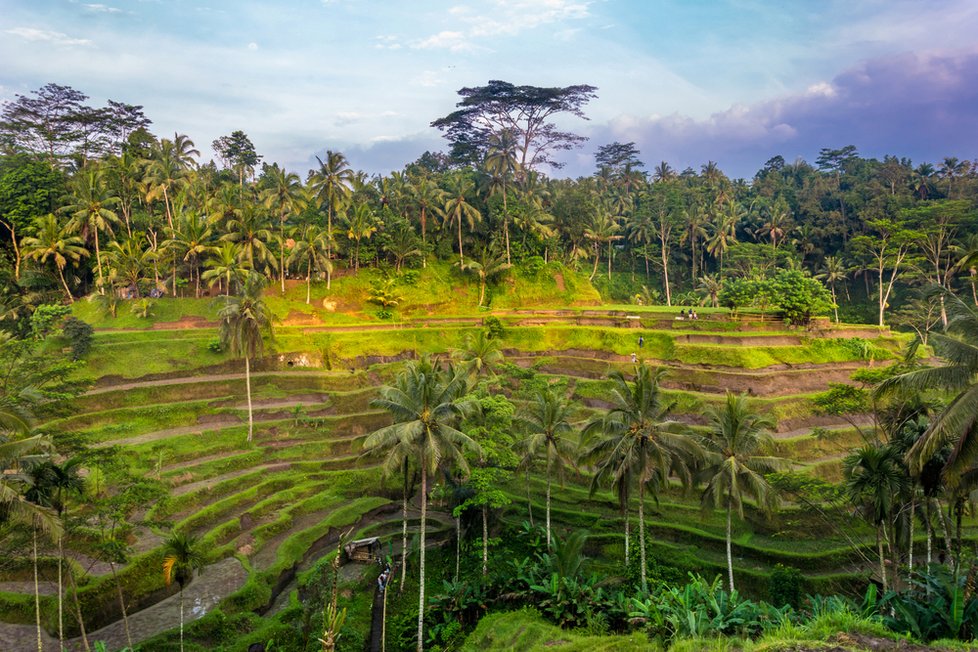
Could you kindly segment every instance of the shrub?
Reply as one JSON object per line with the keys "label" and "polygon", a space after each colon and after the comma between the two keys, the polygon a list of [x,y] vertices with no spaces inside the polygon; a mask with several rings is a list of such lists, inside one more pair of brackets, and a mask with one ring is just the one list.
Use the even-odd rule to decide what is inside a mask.
{"label": "shrub", "polygon": [[788,605],[795,609],[800,606],[803,577],[799,569],[781,564],[777,564],[771,574],[769,581],[769,599],[771,604],[777,606]]}
{"label": "shrub", "polygon": [[91,325],[70,315],[65,321],[63,328],[63,335],[67,340],[71,348],[73,360],[78,360],[88,353],[91,348],[94,330]]}
{"label": "shrub", "polygon": [[500,320],[494,316],[489,316],[483,319],[483,326],[486,328],[488,339],[501,339],[504,335],[504,328]]}
{"label": "shrub", "polygon": [[61,324],[62,320],[71,313],[71,309],[67,306],[59,304],[42,304],[36,308],[30,319],[32,333],[36,339],[43,339]]}

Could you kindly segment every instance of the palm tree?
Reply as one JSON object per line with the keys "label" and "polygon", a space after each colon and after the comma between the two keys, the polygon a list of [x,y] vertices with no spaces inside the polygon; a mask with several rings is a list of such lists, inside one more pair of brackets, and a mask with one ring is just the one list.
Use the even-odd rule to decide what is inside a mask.
{"label": "palm tree", "polygon": [[585,236],[593,242],[595,259],[594,264],[589,280],[593,280],[596,274],[600,256],[600,243],[608,243],[608,267],[607,271],[608,279],[611,280],[612,252],[612,243],[618,240],[622,240],[623,236],[618,234],[620,227],[618,223],[606,209],[600,209],[594,214],[590,225],[585,231]]}
{"label": "palm tree", "polygon": [[646,490],[653,490],[666,485],[670,474],[675,472],[684,482],[689,480],[688,462],[698,456],[698,446],[690,437],[682,433],[680,424],[666,419],[674,404],[665,402],[660,387],[660,382],[665,373],[664,369],[652,369],[642,362],[635,366],[635,380],[630,384],[620,370],[615,370],[608,375],[612,385],[612,407],[606,414],[592,418],[585,427],[582,459],[596,466],[591,485],[592,492],[607,478],[617,485],[619,493],[631,494],[623,482],[636,483],[638,490],[638,504],[641,584],[643,592],[648,590],[646,562],[644,505]]}
{"label": "palm tree", "polygon": [[969,234],[960,245],[956,246],[954,249],[958,259],[954,269],[959,272],[967,270],[974,304],[978,307],[978,290],[976,290],[976,281],[978,281],[978,234]]}
{"label": "palm tree", "polygon": [[194,166],[194,158],[200,155],[193,142],[185,135],[174,133],[174,140],[161,139],[158,146],[154,148],[146,165],[147,201],[152,201],[162,195],[169,228],[173,228],[172,194],[185,182],[186,173]]}
{"label": "palm tree", "polygon": [[767,217],[759,232],[768,234],[772,244],[772,248],[777,249],[779,243],[779,239],[783,238],[789,227],[789,223],[791,216],[790,210],[784,199],[779,197],[774,204],[767,211]]}
{"label": "palm tree", "polygon": [[839,256],[826,256],[824,260],[824,266],[821,272],[814,277],[823,280],[829,284],[832,296],[835,322],[839,323],[837,294],[836,296],[835,284],[846,279],[848,273]]}
{"label": "palm tree", "polygon": [[303,265],[303,261],[307,268],[307,294],[306,303],[311,304],[311,278],[313,271],[325,270],[331,273],[332,263],[327,256],[329,248],[327,233],[320,227],[313,224],[307,224],[303,229],[300,236],[296,241],[292,252],[289,257],[289,264]]}
{"label": "palm tree", "polygon": [[250,359],[261,355],[264,347],[263,335],[267,333],[271,337],[271,315],[261,297],[264,282],[260,276],[252,274],[246,282],[241,296],[229,297],[219,313],[221,321],[220,330],[221,339],[232,355],[236,357],[243,357],[245,361],[246,384],[248,411],[248,432],[247,441],[251,442],[253,435],[253,417],[250,375]]}
{"label": "palm tree", "polygon": [[69,262],[77,263],[81,258],[90,255],[81,238],[72,234],[69,228],[59,226],[57,220],[53,214],[35,219],[35,235],[24,238],[21,243],[21,249],[25,258],[34,259],[43,264],[47,262],[49,258],[54,262],[67,297],[70,303],[75,302],[64,276],[64,269]]}
{"label": "palm tree", "polygon": [[[316,158],[320,166],[318,170],[311,171],[307,182],[321,205],[325,203],[327,210],[327,233],[330,238],[333,232],[332,222],[334,211],[339,211],[351,192],[351,186],[354,181],[354,171],[350,168],[347,160],[342,153],[326,150],[326,160]],[[327,241],[328,247],[327,258],[332,259],[331,241]],[[331,289],[331,273],[327,272],[327,289]]]}
{"label": "palm tree", "polygon": [[[80,474],[81,464],[79,458],[72,458],[59,465],[47,459],[30,467],[31,486],[25,495],[32,502],[54,510],[62,529],[62,536],[57,537],[58,549],[58,622],[59,642],[64,648],[63,605],[63,596],[64,538],[63,533],[67,528],[68,495],[81,495],[84,490],[84,481]],[[84,623],[79,611],[77,615],[84,636]],[[78,606],[76,593],[76,610]]]}
{"label": "palm tree", "polygon": [[203,273],[201,279],[208,281],[209,286],[225,283],[226,297],[232,294],[233,283],[241,284],[248,277],[251,269],[247,260],[243,260],[239,253],[239,249],[234,243],[225,241],[217,247],[212,248],[210,252],[211,256],[206,260],[204,265],[207,269]]}
{"label": "palm tree", "polygon": [[542,455],[546,460],[546,536],[548,551],[552,545],[551,526],[551,493],[552,477],[555,471],[561,475],[566,466],[571,465],[573,457],[572,444],[567,436],[574,431],[570,422],[571,414],[571,406],[567,398],[548,386],[535,394],[532,401],[523,411],[519,421],[528,436],[523,441],[524,458],[522,463],[525,467]]}
{"label": "palm tree", "polygon": [[506,273],[512,267],[496,249],[494,240],[487,246],[480,247],[478,256],[461,265],[460,269],[465,272],[470,272],[478,276],[480,285],[479,306],[482,307],[485,297],[487,283]]}
{"label": "palm tree", "polygon": [[453,177],[451,185],[447,194],[447,199],[443,211],[446,222],[450,225],[456,221],[458,226],[458,241],[460,261],[460,268],[464,268],[465,263],[462,247],[462,231],[463,221],[467,221],[470,228],[474,228],[476,222],[481,221],[482,217],[480,212],[468,202],[468,197],[474,189],[474,184],[468,177],[458,173]]}
{"label": "palm tree", "polygon": [[289,217],[300,212],[305,205],[305,192],[298,174],[288,172],[276,164],[266,169],[266,176],[270,184],[264,195],[265,206],[270,210],[278,211],[279,218],[279,231],[278,238],[280,246],[279,269],[281,292],[285,293],[285,275],[286,263],[285,246],[286,242],[285,231],[285,224]]}
{"label": "palm tree", "polygon": [[500,350],[498,341],[490,337],[484,329],[474,333],[470,333],[466,336],[464,348],[453,352],[453,358],[463,364],[472,376],[479,376],[484,370],[491,374],[494,366],[503,360],[504,356]]}
{"label": "palm tree", "polygon": [[691,278],[697,278],[697,260],[702,258],[702,254],[699,250],[698,241],[707,239],[706,223],[707,225],[706,215],[699,202],[694,202],[683,211],[683,216],[686,223],[680,238],[681,242],[688,242],[690,248],[691,270]]}
{"label": "palm tree", "polygon": [[715,275],[708,274],[698,278],[698,289],[702,291],[705,295],[703,302],[709,300],[712,308],[718,307],[718,298],[723,286],[720,281]]}
{"label": "palm tree", "polygon": [[493,179],[497,180],[502,193],[504,214],[503,221],[503,231],[506,250],[506,263],[510,264],[509,214],[507,200],[507,189],[506,185],[509,177],[520,169],[516,154],[516,140],[511,130],[504,130],[503,132],[490,136],[484,166]]}
{"label": "palm tree", "polygon": [[736,202],[732,200],[727,203],[725,211],[717,215],[713,225],[713,231],[707,243],[707,250],[710,254],[719,259],[720,271],[720,277],[723,278],[723,256],[732,242],[736,242],[736,228],[743,215],[742,210]]}
{"label": "palm tree", "polygon": [[[420,177],[411,183],[411,193],[415,204],[419,210],[422,243],[423,247],[427,244],[426,235],[427,217],[431,215],[438,217],[443,217],[442,207],[445,203],[446,193],[442,190],[427,177]],[[423,266],[426,266],[426,260],[423,258]]]}
{"label": "palm tree", "polygon": [[886,536],[886,523],[892,519],[899,500],[905,493],[909,486],[909,480],[898,450],[888,445],[867,444],[848,455],[843,462],[845,488],[851,502],[859,508],[875,528],[882,584],[884,593],[888,590],[888,586],[883,547],[883,541]]}
{"label": "palm tree", "polygon": [[[33,486],[31,474],[27,472],[31,465],[42,462],[51,445],[47,437],[35,436],[23,439],[0,442],[0,506],[10,521],[30,526],[32,532],[35,599],[35,614],[38,652],[42,652],[42,642],[37,541],[39,531],[48,534],[54,541],[60,541],[62,528],[52,509],[37,501],[38,495],[32,493]],[[3,428],[25,432],[28,423],[17,413],[3,410]]]}
{"label": "palm tree", "polygon": [[[200,298],[200,286],[201,276],[198,261],[201,256],[214,250],[212,238],[213,231],[199,215],[193,211],[181,212],[176,227],[171,233],[170,239],[164,243],[164,247],[171,250],[186,263],[190,264],[190,281],[195,283],[195,297]],[[174,283],[174,296],[176,293],[176,287]]]}
{"label": "palm tree", "polygon": [[103,170],[95,165],[89,165],[75,177],[72,194],[74,202],[64,208],[71,217],[68,227],[79,233],[84,241],[91,235],[94,240],[97,264],[99,292],[104,294],[104,279],[102,269],[99,232],[103,231],[112,236],[112,225],[118,223],[118,217],[109,207],[118,203],[118,197],[112,196],[105,182]]}
{"label": "palm tree", "polygon": [[267,244],[274,238],[267,227],[265,216],[261,214],[253,204],[247,202],[243,207],[239,216],[228,220],[226,227],[227,231],[219,240],[237,243],[239,256],[246,259],[251,270],[260,271],[256,264],[256,260],[260,262],[266,261],[269,257],[269,250]]}
{"label": "palm tree", "polygon": [[385,409],[393,416],[394,424],[380,429],[368,436],[364,443],[364,450],[389,451],[397,447],[410,447],[417,451],[417,465],[420,471],[421,495],[419,578],[419,607],[417,641],[417,651],[423,651],[423,629],[425,610],[425,549],[428,479],[441,464],[456,465],[465,471],[468,467],[462,451],[480,452],[479,445],[456,427],[466,408],[467,381],[464,374],[450,367],[446,370],[438,369],[427,356],[407,366],[393,386],[381,387],[379,398],[371,402],[372,407]]}
{"label": "palm tree", "polygon": [[743,501],[745,497],[752,498],[761,508],[772,509],[777,501],[774,491],[763,475],[791,467],[789,462],[780,458],[758,455],[773,444],[767,431],[775,427],[772,420],[753,411],[743,396],[734,395],[728,391],[723,405],[708,407],[709,432],[703,443],[705,465],[701,476],[707,483],[702,497],[704,506],[726,508],[726,542],[729,584],[729,591],[734,592],[731,527],[732,513],[736,510],[739,517],[743,519]]}
{"label": "palm tree", "polygon": [[[110,283],[117,286],[135,288],[138,297],[139,291],[139,284],[144,278],[146,270],[150,267],[156,255],[149,249],[144,247],[143,238],[139,236],[127,238],[121,241],[110,242],[109,249],[106,253],[106,264],[109,269],[108,278]],[[110,300],[113,298],[102,295],[100,300]]]}
{"label": "palm tree", "polygon": [[163,572],[165,585],[169,587],[174,579],[179,584],[180,620],[180,651],[184,651],[184,611],[183,592],[185,587],[192,579],[195,572],[200,572],[204,567],[206,559],[200,543],[193,535],[174,533],[168,538],[164,544]]}
{"label": "palm tree", "polygon": [[347,229],[347,237],[355,242],[354,257],[354,270],[358,272],[360,259],[359,255],[361,240],[370,238],[373,233],[377,231],[377,226],[376,219],[373,212],[367,203],[360,203],[355,208],[352,215],[348,213],[346,217]]}

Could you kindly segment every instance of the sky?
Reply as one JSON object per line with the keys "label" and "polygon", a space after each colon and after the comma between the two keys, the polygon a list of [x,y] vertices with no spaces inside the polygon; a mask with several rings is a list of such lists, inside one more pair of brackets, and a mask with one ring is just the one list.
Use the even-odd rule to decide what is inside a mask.
{"label": "sky", "polygon": [[265,158],[304,174],[327,149],[344,152],[354,167],[383,175],[412,161],[427,150],[447,150],[446,142],[430,122],[453,111],[461,87],[482,85],[493,79],[540,86],[594,85],[599,96],[584,108],[589,120],[565,119],[560,126],[590,138],[585,146],[562,157],[564,168],[546,171],[554,177],[592,174],[594,149],[612,141],[636,142],[648,169],[663,160],[679,170],[714,160],[731,176],[749,178],[772,156],[813,161],[821,148],[855,145],[862,156],[900,155],[918,162],[978,158],[978,2],[971,0],[310,0],[272,2],[184,0],[0,0],[0,102],[53,82],[81,90],[97,106],[109,99],[142,105],[156,135],[187,134],[209,160],[212,140],[238,129],[245,131]]}

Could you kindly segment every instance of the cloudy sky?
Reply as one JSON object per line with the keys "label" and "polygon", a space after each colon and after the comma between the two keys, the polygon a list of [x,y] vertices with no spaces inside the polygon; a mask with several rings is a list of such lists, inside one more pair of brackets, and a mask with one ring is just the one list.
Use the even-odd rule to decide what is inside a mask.
{"label": "cloudy sky", "polygon": [[498,79],[520,84],[559,86],[587,83],[598,87],[598,98],[586,107],[590,121],[572,120],[563,125],[592,139],[584,149],[569,155],[562,176],[591,173],[594,147],[616,140],[637,142],[648,168],[662,159],[679,169],[715,159],[729,175],[750,177],[772,155],[813,160],[819,148],[855,144],[866,157],[894,153],[918,161],[978,157],[978,1],[962,0],[295,0],[278,2],[182,0],[0,0],[0,100],[55,82],[82,90],[98,105],[109,99],[143,105],[156,134],[187,133],[209,159],[209,142],[238,128],[246,131],[265,158],[304,173],[326,148],[345,152],[354,166],[376,173],[398,169],[428,149],[445,149],[444,140],[428,123],[452,111],[459,88]]}

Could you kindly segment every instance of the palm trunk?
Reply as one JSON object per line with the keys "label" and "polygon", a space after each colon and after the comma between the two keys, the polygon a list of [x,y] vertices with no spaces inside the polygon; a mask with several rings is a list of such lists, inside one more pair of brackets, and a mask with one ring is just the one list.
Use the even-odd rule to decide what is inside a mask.
{"label": "palm trunk", "polygon": [[311,257],[308,264],[307,273],[307,297],[306,302],[308,306],[311,302],[311,268],[312,262]]}
{"label": "palm trunk", "polygon": [[927,539],[926,544],[926,560],[927,568],[929,568],[932,562],[932,520],[930,510],[929,499],[925,496],[924,500],[925,516],[925,526]]}
{"label": "palm trunk", "polygon": [[[426,210],[424,206],[422,206],[421,211],[421,232],[423,245],[423,249],[426,249]],[[422,266],[424,270],[426,267],[426,259],[427,257],[426,252],[423,251],[422,256]]]}
{"label": "palm trunk", "polygon": [[663,270],[664,283],[665,293],[666,291],[667,306],[671,306],[671,293],[668,268],[668,257],[665,245],[661,246],[661,255]]}
{"label": "palm trunk", "polygon": [[398,590],[399,595],[402,593],[407,574],[408,540],[407,514],[408,510],[409,488],[409,467],[405,460],[404,469],[403,502],[402,509],[402,547],[401,570],[402,575]]}
{"label": "palm trunk", "polygon": [[951,543],[950,529],[941,504],[939,499],[935,499],[937,503],[937,511],[942,527],[944,536],[944,540],[948,563],[952,563],[953,557]]}
{"label": "palm trunk", "polygon": [[62,588],[63,584],[62,570],[63,564],[63,535],[59,538],[58,545],[58,609],[58,621],[59,643],[59,648],[64,650],[63,604],[63,592]]}
{"label": "palm trunk", "polygon": [[181,585],[180,596],[179,595],[180,618],[180,648],[181,652],[185,651],[184,650],[184,610],[183,589]]}
{"label": "palm trunk", "polygon": [[628,508],[627,509],[627,504],[624,510],[625,538],[624,543],[625,548],[624,553],[625,566],[628,567],[630,559],[630,525]]}
{"label": "palm trunk", "polygon": [[735,589],[733,569],[732,556],[732,530],[731,526],[732,520],[732,506],[729,498],[728,497],[726,528],[726,548],[728,568],[729,584],[729,589],[732,594]]}
{"label": "palm trunk", "polygon": [[484,577],[488,575],[488,520],[487,516],[488,512],[488,506],[483,504],[482,509],[482,573]]}
{"label": "palm trunk", "polygon": [[460,260],[460,270],[464,265],[464,258],[462,248],[462,216],[460,213],[457,215],[458,223],[458,240]]}
{"label": "palm trunk", "polygon": [[419,568],[419,608],[417,634],[417,652],[423,652],[424,646],[423,632],[425,609],[425,551],[427,496],[427,469],[422,461],[421,474],[421,508],[420,531]]}
{"label": "palm trunk", "polygon": [[547,546],[548,552],[551,548],[551,477],[552,459],[548,455],[547,479],[546,502],[546,532]]}
{"label": "palm trunk", "polygon": [[56,264],[61,282],[66,292],[67,297],[70,303],[74,303],[74,299],[67,284],[64,276],[62,267],[61,267]]}
{"label": "palm trunk", "polygon": [[[332,208],[331,204],[328,208],[327,242],[327,255],[326,253],[327,263],[331,260],[331,251],[332,229]],[[331,273],[329,265],[327,265],[327,290],[331,290]]]}
{"label": "palm trunk", "polygon": [[596,241],[594,247],[595,255],[595,259],[593,268],[590,276],[589,277],[589,281],[593,281],[594,277],[595,277],[600,259],[600,249],[599,245]]}
{"label": "palm trunk", "polygon": [[909,538],[908,555],[908,575],[912,575],[913,571],[914,539],[915,520],[915,508],[916,502],[912,496],[911,498],[910,511]]}
{"label": "palm trunk", "polygon": [[99,292],[104,295],[104,281],[101,262],[98,229],[97,226],[94,230],[94,237],[96,252],[96,256],[99,281]]}
{"label": "palm trunk", "polygon": [[246,380],[246,387],[248,410],[248,432],[247,441],[251,443],[253,436],[253,415],[252,400],[250,378],[250,362],[248,356],[245,356]]}
{"label": "palm trunk", "polygon": [[609,281],[611,280],[612,256],[612,242],[609,238],[608,245],[609,249],[608,254],[608,260],[607,262],[608,266],[607,273]]}
{"label": "palm trunk", "polygon": [[831,288],[834,314],[835,318],[835,322],[838,324],[839,323],[838,308],[836,295],[834,283],[830,286]]}
{"label": "palm trunk", "polygon": [[127,642],[127,646],[131,649],[133,648],[131,633],[129,625],[127,610],[121,586],[116,572],[115,563],[110,560],[110,569],[117,589],[117,593],[123,619]]}
{"label": "palm trunk", "polygon": [[528,507],[529,521],[531,528],[534,525],[533,516],[531,496],[530,487],[530,473],[529,466],[527,466],[526,471],[526,481],[527,495]]}
{"label": "palm trunk", "polygon": [[886,594],[888,590],[888,585],[886,572],[882,538],[880,532],[880,526],[877,526],[876,531],[876,536],[880,568],[881,578],[883,589],[883,593]]}
{"label": "palm trunk", "polygon": [[504,215],[504,236],[506,247],[506,254],[507,264],[511,264],[510,253],[510,244],[508,222],[509,222],[508,218],[507,195],[504,182],[503,187]]}
{"label": "palm trunk", "polygon": [[647,594],[648,590],[647,579],[645,535],[644,508],[644,483],[640,482],[639,487],[639,505],[638,509],[639,525],[639,533],[640,569],[641,585],[643,594]]}
{"label": "palm trunk", "polygon": [[90,648],[84,621],[77,593],[77,587],[74,578],[73,573],[69,572],[68,575],[69,582],[72,593],[75,610],[75,616],[79,626],[83,645],[86,652],[90,652]]}
{"label": "palm trunk", "polygon": [[455,517],[456,535],[456,544],[455,567],[455,573],[454,577],[455,581],[458,581],[460,576],[460,555],[461,533],[461,513]]}
{"label": "palm trunk", "polygon": [[40,599],[39,589],[38,568],[37,535],[37,524],[35,523],[32,528],[33,540],[33,573],[35,600],[36,631],[38,652],[43,652],[43,646],[41,626]]}
{"label": "palm trunk", "polygon": [[285,265],[284,242],[284,216],[280,221],[280,270],[281,290],[284,296],[285,290]]}

